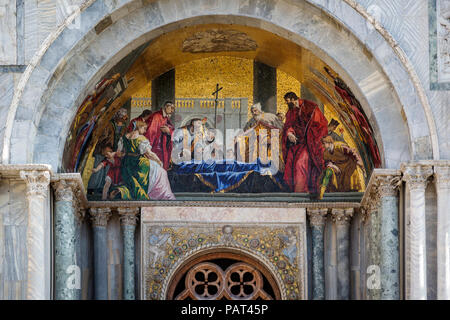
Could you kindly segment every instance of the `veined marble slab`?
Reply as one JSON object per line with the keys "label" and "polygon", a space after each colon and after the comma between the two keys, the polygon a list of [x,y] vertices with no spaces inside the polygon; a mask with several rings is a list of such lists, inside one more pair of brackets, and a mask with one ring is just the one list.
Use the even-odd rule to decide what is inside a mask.
{"label": "veined marble slab", "polygon": [[16,23],[16,0],[0,0],[0,65],[12,65],[17,63],[17,46]]}

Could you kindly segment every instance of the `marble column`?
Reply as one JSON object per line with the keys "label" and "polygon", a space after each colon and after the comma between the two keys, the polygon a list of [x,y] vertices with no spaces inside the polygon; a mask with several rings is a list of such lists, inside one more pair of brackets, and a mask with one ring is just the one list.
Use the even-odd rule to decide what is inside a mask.
{"label": "marble column", "polygon": [[361,250],[362,254],[361,259],[361,283],[360,281],[361,287],[361,295],[363,300],[369,300],[369,295],[367,283],[368,277],[367,271],[370,264],[368,260],[369,260],[370,246],[369,238],[370,234],[369,232],[369,228],[370,214],[367,208],[360,207],[361,223],[361,227],[363,230],[363,241],[364,245]]}
{"label": "marble column", "polygon": [[339,300],[350,300],[350,254],[349,250],[350,246],[350,222],[353,215],[354,208],[350,208],[348,209],[332,209],[332,218],[336,226],[337,244],[337,271],[338,275],[337,298]]}
{"label": "marble column", "polygon": [[124,248],[123,252],[124,256],[124,260],[123,279],[124,283],[123,300],[135,300],[135,230],[137,222],[139,212],[139,208],[118,208],[118,212],[120,216],[121,225],[123,234],[123,242]]}
{"label": "marble column", "polygon": [[91,208],[90,210],[93,229],[94,237],[94,296],[95,300],[108,300],[108,277],[107,254],[108,250],[107,239],[107,223],[111,215],[111,208]]}
{"label": "marble column", "polygon": [[409,209],[410,214],[409,219],[409,229],[407,241],[408,241],[409,255],[406,256],[407,270],[409,274],[409,295],[408,299],[415,300],[427,300],[427,272],[426,249],[426,225],[425,202],[425,192],[429,177],[433,174],[433,170],[431,166],[418,164],[410,164],[402,167],[403,171],[403,178],[406,183],[406,188],[410,198]]}
{"label": "marble column", "polygon": [[367,209],[369,217],[369,246],[370,250],[369,257],[369,265],[366,271],[368,276],[368,282],[366,283],[368,290],[368,300],[381,300],[381,282],[380,275],[381,271],[380,267],[381,261],[381,227],[379,207],[379,202],[378,191],[375,186],[370,193],[370,199],[367,205]]}
{"label": "marble column", "polygon": [[400,297],[400,289],[399,238],[399,219],[398,188],[401,181],[400,176],[390,175],[381,175],[376,177],[376,181],[378,186],[380,228],[380,262],[381,300],[398,300]]}
{"label": "marble column", "polygon": [[77,201],[74,194],[74,190],[78,186],[70,181],[61,180],[53,183],[55,199],[54,210],[54,244],[55,284],[55,291],[54,295],[56,300],[77,300],[79,297],[81,277],[79,269],[76,262],[76,221]]}
{"label": "marble column", "polygon": [[45,217],[46,204],[45,202],[48,196],[50,180],[50,172],[46,171],[36,171],[20,171],[20,177],[26,181],[27,187],[28,216],[27,227],[27,284],[27,300],[39,300],[50,299],[50,291],[49,284],[46,284],[46,267],[49,263],[46,263],[45,252],[46,236],[45,229],[46,227],[45,222],[49,220]]}
{"label": "marble column", "polygon": [[437,299],[442,300],[450,300],[450,213],[450,164],[445,165],[435,165],[434,172],[437,195],[437,276]]}
{"label": "marble column", "polygon": [[324,229],[326,217],[328,209],[308,209],[308,214],[311,228],[312,238],[312,273],[313,295],[313,300],[325,300],[325,285],[324,262]]}

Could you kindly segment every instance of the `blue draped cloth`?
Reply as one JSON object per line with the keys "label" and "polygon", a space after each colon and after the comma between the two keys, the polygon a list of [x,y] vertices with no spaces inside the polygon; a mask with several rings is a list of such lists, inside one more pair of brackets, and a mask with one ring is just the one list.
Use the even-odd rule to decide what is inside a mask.
{"label": "blue draped cloth", "polygon": [[201,162],[191,161],[182,163],[175,168],[175,174],[185,175],[194,174],[204,183],[210,187],[216,192],[224,192],[240,185],[251,173],[255,172],[264,175],[272,175],[277,182],[282,183],[280,175],[272,174],[271,171],[271,162],[264,164],[259,159],[254,163],[246,163],[234,161],[227,161],[225,160],[212,162]]}

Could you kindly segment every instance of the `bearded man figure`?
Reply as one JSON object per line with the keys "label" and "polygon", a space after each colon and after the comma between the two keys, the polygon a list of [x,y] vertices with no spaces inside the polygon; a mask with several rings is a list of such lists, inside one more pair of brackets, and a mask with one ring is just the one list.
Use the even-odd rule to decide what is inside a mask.
{"label": "bearded man figure", "polygon": [[319,108],[317,104],[311,101],[299,99],[295,93],[289,91],[284,98],[289,108],[286,117],[286,121],[283,128],[282,142],[283,150],[283,156],[285,160],[285,166],[284,179],[291,190],[297,193],[305,193],[318,194],[319,177],[324,169],[324,148],[322,144],[322,138],[328,135],[328,122]]}
{"label": "bearded man figure", "polygon": [[283,128],[283,124],[280,120],[275,114],[263,112],[262,109],[260,102],[251,107],[252,118],[247,122],[244,128],[244,132],[245,132],[254,127],[259,123],[261,123],[269,127],[274,127],[281,130]]}
{"label": "bearded man figure", "polygon": [[148,127],[145,133],[145,137],[149,140],[152,147],[152,151],[156,154],[161,161],[165,170],[168,170],[170,166],[171,155],[172,151],[172,135],[174,131],[174,127],[170,120],[171,117],[175,110],[174,104],[170,101],[166,101],[162,109],[150,115],[146,121]]}

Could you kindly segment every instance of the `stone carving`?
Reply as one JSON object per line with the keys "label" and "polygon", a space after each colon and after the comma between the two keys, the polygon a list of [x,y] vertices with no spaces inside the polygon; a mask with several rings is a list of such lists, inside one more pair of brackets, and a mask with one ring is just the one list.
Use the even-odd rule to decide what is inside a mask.
{"label": "stone carving", "polygon": [[446,82],[450,81],[450,3],[447,1],[437,1],[437,26],[438,48],[438,77],[440,82]]}
{"label": "stone carving", "polygon": [[136,226],[138,218],[139,210],[139,208],[128,208],[119,207],[117,210],[120,216],[120,221],[122,225],[125,225]]}
{"label": "stone carving", "polygon": [[340,225],[348,225],[350,222],[354,212],[354,208],[349,208],[347,209],[332,209],[332,219],[335,224]]}
{"label": "stone carving", "polygon": [[91,215],[91,219],[94,227],[106,227],[109,219],[111,215],[111,209],[109,208],[90,208]]}
{"label": "stone carving", "polygon": [[449,189],[450,187],[450,167],[448,166],[435,166],[434,169],[434,176],[436,180],[437,187],[440,188],[444,188]]}
{"label": "stone carving", "polygon": [[326,216],[328,212],[328,209],[322,208],[324,209],[309,209],[308,208],[307,213],[309,217],[310,224],[313,226],[324,226],[325,224]]}
{"label": "stone carving", "polygon": [[402,182],[402,180],[400,176],[396,176],[388,175],[384,176],[382,175],[378,175],[380,176],[376,176],[376,181],[378,193],[378,196],[381,197],[391,196],[393,197],[397,196],[398,189]]}
{"label": "stone carving", "polygon": [[411,190],[415,190],[420,189],[425,190],[426,186],[427,186],[429,177],[433,175],[433,167],[430,165],[422,165],[419,164],[415,165],[409,165],[403,166],[403,179],[408,185]]}
{"label": "stone carving", "polygon": [[74,192],[76,188],[76,184],[70,181],[62,180],[58,180],[60,181],[54,182],[52,184],[53,189],[54,187],[55,200],[58,201],[65,201],[72,202],[74,199]]}
{"label": "stone carving", "polygon": [[235,30],[230,29],[226,30],[211,29],[204,31],[198,32],[184,40],[182,46],[182,52],[199,53],[223,52],[230,51],[255,51],[258,47],[257,43],[245,33]]}
{"label": "stone carving", "polygon": [[36,196],[45,198],[47,196],[48,188],[50,181],[50,173],[47,171],[39,171],[36,170],[32,171],[20,171],[20,177],[27,182],[27,196],[30,197]]}
{"label": "stone carving", "polygon": [[276,277],[284,299],[296,300],[304,297],[302,285],[305,280],[303,260],[302,240],[304,235],[301,228],[291,225],[250,226],[234,225],[215,226],[201,225],[187,227],[181,226],[176,226],[169,224],[148,225],[144,226],[144,270],[145,298],[154,300],[165,299],[165,295],[171,277],[182,264],[193,255],[206,249],[221,248],[230,248],[250,254],[256,257],[265,263]]}

